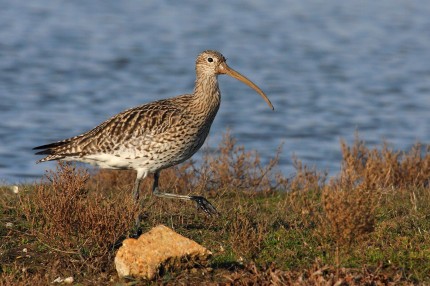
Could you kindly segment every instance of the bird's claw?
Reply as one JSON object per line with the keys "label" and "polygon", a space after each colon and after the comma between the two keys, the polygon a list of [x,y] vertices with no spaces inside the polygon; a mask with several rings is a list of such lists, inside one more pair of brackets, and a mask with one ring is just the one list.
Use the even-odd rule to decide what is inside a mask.
{"label": "bird's claw", "polygon": [[199,208],[205,212],[208,216],[217,215],[218,215],[218,212],[214,206],[205,198],[201,196],[190,196],[190,199],[196,202],[197,206],[197,208]]}
{"label": "bird's claw", "polygon": [[135,239],[139,238],[142,234],[142,228],[138,227],[140,228],[136,228],[132,230],[129,234],[129,238],[133,238]]}

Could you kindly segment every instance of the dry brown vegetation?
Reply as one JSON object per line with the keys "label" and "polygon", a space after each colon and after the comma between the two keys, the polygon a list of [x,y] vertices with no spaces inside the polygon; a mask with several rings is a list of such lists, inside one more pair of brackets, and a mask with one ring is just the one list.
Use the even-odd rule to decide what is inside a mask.
{"label": "dry brown vegetation", "polygon": [[[150,194],[152,179],[146,179],[142,187],[144,205],[142,226],[145,231],[159,224],[164,224],[210,249],[214,254],[210,267],[179,272],[170,272],[158,278],[157,283],[170,284],[197,284],[201,283],[245,285],[336,285],[377,285],[430,283],[430,146],[416,145],[407,152],[392,151],[386,143],[380,148],[370,149],[358,138],[351,146],[341,143],[343,157],[341,172],[331,179],[323,172],[307,167],[295,158],[296,174],[291,179],[276,171],[279,151],[268,165],[263,165],[256,152],[248,152],[227,134],[215,154],[205,153],[200,165],[191,161],[162,172],[160,187],[169,192],[203,194],[217,207],[221,214],[218,218],[207,218],[188,202],[156,198]],[[59,164],[56,171],[48,171],[43,181],[30,185],[20,186],[20,194],[13,194],[6,185],[0,191],[0,285],[48,285],[56,278],[73,276],[76,282],[86,285],[100,285],[120,283],[133,285],[148,282],[119,280],[116,275],[113,263],[116,242],[131,229],[138,209],[132,201],[131,191],[135,174],[130,171],[88,171],[70,164]]]}

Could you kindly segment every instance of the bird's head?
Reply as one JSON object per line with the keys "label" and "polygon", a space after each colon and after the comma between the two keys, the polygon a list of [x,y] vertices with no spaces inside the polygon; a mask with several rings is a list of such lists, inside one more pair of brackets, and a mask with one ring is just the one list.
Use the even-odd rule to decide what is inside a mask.
{"label": "bird's head", "polygon": [[255,84],[250,80],[238,72],[229,67],[226,62],[226,58],[220,53],[216,51],[210,50],[206,50],[199,55],[196,60],[196,71],[199,76],[203,75],[210,76],[222,74],[226,74],[246,84],[252,88],[261,95],[268,105],[273,109],[274,108],[270,101],[263,91]]}
{"label": "bird's head", "polygon": [[224,56],[220,53],[216,51],[208,50],[207,50],[203,52],[197,57],[196,64],[196,69],[199,74],[216,75],[221,74],[222,66],[226,64],[226,60]]}

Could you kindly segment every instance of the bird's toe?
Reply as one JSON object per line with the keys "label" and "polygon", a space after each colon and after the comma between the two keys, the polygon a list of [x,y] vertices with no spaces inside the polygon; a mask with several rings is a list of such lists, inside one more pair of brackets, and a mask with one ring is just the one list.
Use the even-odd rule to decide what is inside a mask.
{"label": "bird's toe", "polygon": [[214,206],[205,198],[201,196],[191,196],[190,199],[196,202],[198,208],[204,211],[208,216],[217,215],[218,213],[218,212]]}

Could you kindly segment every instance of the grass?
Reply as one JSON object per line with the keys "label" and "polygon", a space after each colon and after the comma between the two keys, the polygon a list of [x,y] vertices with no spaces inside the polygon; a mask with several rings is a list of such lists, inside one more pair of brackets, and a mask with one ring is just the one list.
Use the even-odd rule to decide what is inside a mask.
{"label": "grass", "polygon": [[[218,218],[209,218],[197,211],[192,203],[158,198],[150,195],[151,179],[146,179],[142,189],[144,204],[142,229],[146,231],[159,224],[163,224],[209,248],[214,254],[210,267],[165,273],[154,282],[161,284],[180,284],[219,283],[240,285],[259,284],[333,285],[430,284],[430,147],[417,144],[407,152],[392,151],[387,144],[370,150],[359,138],[350,146],[341,142],[343,156],[341,172],[331,179],[323,172],[307,167],[295,158],[296,175],[291,179],[276,171],[279,151],[268,165],[262,165],[257,153],[247,151],[227,134],[216,154],[205,153],[203,162],[198,165],[191,161],[162,172],[160,184],[162,189],[170,192],[203,194],[217,207],[221,214]],[[130,231],[137,211],[131,195],[134,173],[127,171],[89,171],[70,164],[58,164],[56,170],[48,171],[42,181],[20,186],[18,195],[7,186],[0,188],[0,285],[48,285],[58,277],[73,277],[76,285],[147,285],[149,281],[119,280],[114,269],[115,243]]]}

